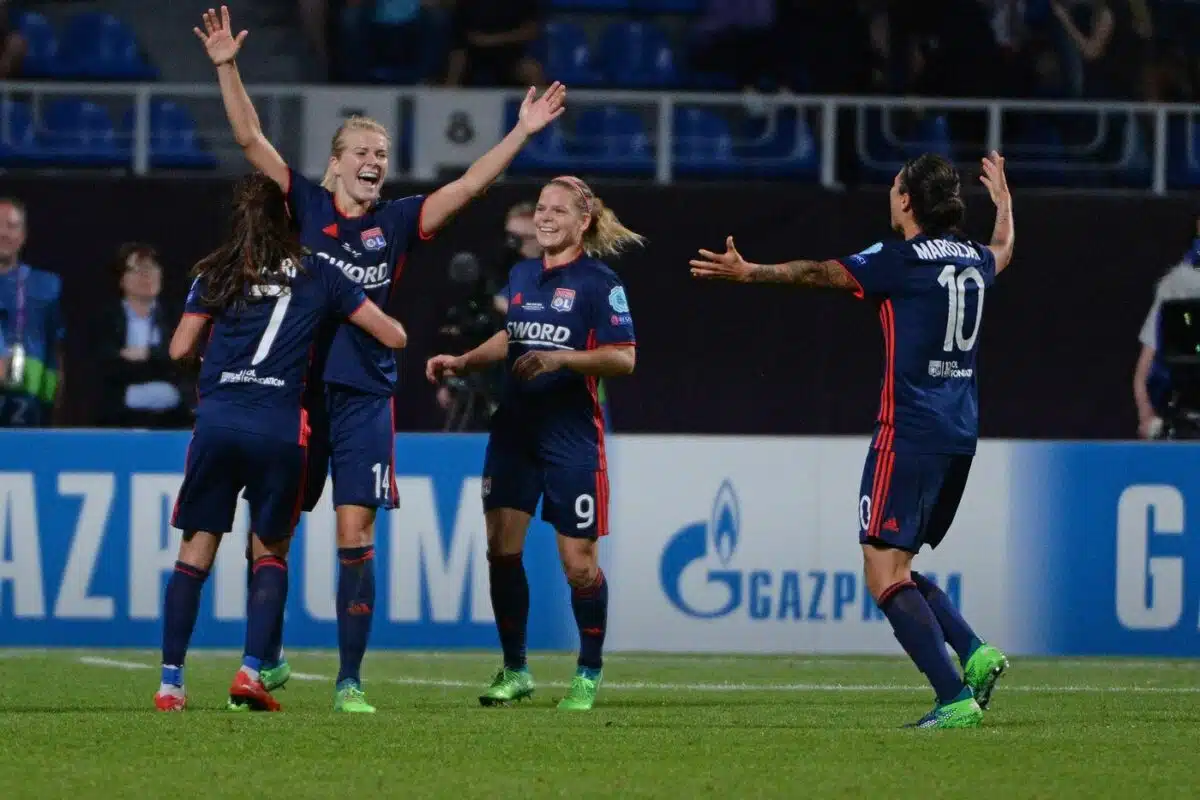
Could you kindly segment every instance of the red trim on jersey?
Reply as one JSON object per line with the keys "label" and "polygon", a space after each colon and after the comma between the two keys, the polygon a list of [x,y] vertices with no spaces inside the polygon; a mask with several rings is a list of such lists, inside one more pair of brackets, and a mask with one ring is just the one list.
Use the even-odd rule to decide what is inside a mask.
{"label": "red trim on jersey", "polygon": [[636,341],[629,340],[629,341],[614,342],[608,343],[609,342],[597,344],[597,348],[608,347],[636,347]]}
{"label": "red trim on jersey", "polygon": [[874,445],[877,450],[891,450],[895,435],[895,326],[894,309],[891,299],[886,299],[880,305],[879,311],[884,340],[885,362],[884,376],[881,389],[880,407],[878,417],[880,427]]}
{"label": "red trim on jersey", "polygon": [[296,499],[294,505],[290,523],[291,531],[294,532],[303,511],[308,475],[307,432],[307,412],[301,411],[304,418],[304,440],[301,444],[303,452],[301,456],[302,460]]}
{"label": "red trim on jersey", "polygon": [[596,529],[597,537],[607,536],[609,532],[609,508],[610,488],[608,475],[606,470],[599,470],[595,473],[596,479],[595,506],[596,512]]}
{"label": "red trim on jersey", "polygon": [[300,414],[299,439],[297,443],[304,447],[307,447],[311,428],[308,419],[308,411],[301,404]]}
{"label": "red trim on jersey", "polygon": [[[178,515],[181,500],[182,490],[182,486],[177,495],[173,508],[170,522],[173,527]],[[194,430],[193,437],[189,439],[189,443],[185,451],[185,480],[190,460],[190,452],[191,446],[194,441]]]}
{"label": "red trim on jersey", "polygon": [[196,317],[208,320],[212,318],[211,314],[200,312],[186,312],[181,316],[186,317]]}
{"label": "red trim on jersey", "polygon": [[[348,319],[362,309],[369,302],[370,302],[369,298],[365,298],[354,310],[347,318]],[[315,349],[315,342],[314,347]],[[310,362],[311,364],[311,357]]]}
{"label": "red trim on jersey", "polygon": [[402,253],[399,258],[395,266],[392,276],[392,282],[388,296],[388,304],[392,300],[396,291],[399,280],[406,264],[407,257],[407,253]]}
{"label": "red trim on jersey", "polygon": [[292,188],[293,188],[294,180],[293,176],[294,172],[293,168],[288,165],[287,168],[286,186],[282,187],[285,196],[288,200],[290,206],[290,198],[288,197]]}
{"label": "red trim on jersey", "polygon": [[426,207],[427,199],[422,201],[421,208],[419,212],[417,230],[420,241],[431,241],[436,235],[437,231],[427,231],[424,225],[424,214]]}
{"label": "red trim on jersey", "polygon": [[853,294],[855,298],[862,299],[865,297],[865,291],[861,284],[842,260],[836,259],[833,261],[838,264],[849,278],[857,287]]}
{"label": "red trim on jersey", "polygon": [[322,233],[332,238],[337,239],[339,238],[338,224],[334,223],[323,228]]}
{"label": "red trim on jersey", "polygon": [[[597,431],[598,463],[599,470],[607,470],[607,463],[605,445],[603,412],[599,401],[598,388],[598,377],[589,375],[586,379],[586,384],[593,402],[593,421]],[[587,336],[586,350],[595,350],[597,346],[596,339],[596,332],[593,328]]]}
{"label": "red trim on jersey", "polygon": [[547,264],[547,258],[544,254],[542,258],[543,266],[543,271],[547,271],[555,269],[559,269],[576,263],[586,256],[581,247],[571,260],[557,265],[551,265]]}
{"label": "red trim on jersey", "polygon": [[389,402],[389,406],[391,425],[391,440],[389,471],[390,476],[389,481],[390,485],[389,488],[392,503],[398,503],[398,487],[395,472],[395,396],[393,395]]}

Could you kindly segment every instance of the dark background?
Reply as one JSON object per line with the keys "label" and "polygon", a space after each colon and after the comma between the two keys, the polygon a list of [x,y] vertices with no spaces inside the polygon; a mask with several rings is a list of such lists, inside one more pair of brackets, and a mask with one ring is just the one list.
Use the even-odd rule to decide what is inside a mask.
{"label": "dark background", "polygon": [[[777,185],[601,186],[599,193],[628,225],[649,237],[648,248],[613,263],[626,283],[639,340],[637,373],[609,385],[615,429],[624,432],[779,434],[858,434],[871,430],[881,370],[881,337],[873,308],[850,297],[783,287],[699,283],[689,278],[687,261],[697,247],[721,248],[726,233],[733,234],[747,259],[763,261],[836,257],[854,253],[889,234],[886,192],[864,190],[839,194]],[[983,436],[1018,438],[1126,438],[1135,432],[1131,379],[1140,325],[1151,301],[1154,280],[1181,257],[1194,232],[1192,199],[1121,196],[1025,195],[1016,190],[1017,247],[1013,264],[987,296],[980,369]],[[62,274],[68,333],[68,418],[72,424],[91,424],[95,383],[87,339],[100,299],[117,295],[107,266],[119,243],[141,239],[159,246],[166,271],[164,298],[178,306],[187,290],[187,268],[218,242],[226,227],[230,185],[222,179],[55,179],[6,179],[0,193],[16,195],[29,203],[28,263]],[[493,189],[408,261],[392,309],[410,330],[410,345],[403,357],[396,423],[403,430],[437,429],[441,425],[432,390],[420,376],[447,298],[446,265],[461,249],[485,254],[500,247],[504,212],[511,203],[536,198],[537,184],[507,184]],[[984,194],[970,197],[969,234],[987,240],[993,209]],[[396,183],[389,196],[421,190]]]}

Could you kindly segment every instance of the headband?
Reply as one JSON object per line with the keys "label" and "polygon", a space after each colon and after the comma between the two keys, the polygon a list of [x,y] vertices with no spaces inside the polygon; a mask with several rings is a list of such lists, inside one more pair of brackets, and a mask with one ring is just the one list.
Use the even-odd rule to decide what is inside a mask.
{"label": "headband", "polygon": [[575,190],[584,201],[586,211],[590,217],[592,214],[592,204],[590,194],[583,182],[574,176],[561,176],[553,179],[552,182],[566,184]]}

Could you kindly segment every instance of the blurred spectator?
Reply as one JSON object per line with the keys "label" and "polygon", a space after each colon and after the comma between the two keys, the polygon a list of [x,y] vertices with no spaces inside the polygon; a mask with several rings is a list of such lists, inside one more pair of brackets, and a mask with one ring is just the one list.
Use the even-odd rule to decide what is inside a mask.
{"label": "blurred spectator", "polygon": [[339,14],[338,76],[343,80],[353,82],[372,80],[372,71],[380,71],[393,81],[407,83],[426,83],[440,75],[445,65],[450,18],[448,8],[453,0],[345,0]]}
{"label": "blurred spectator", "polygon": [[112,268],[123,298],[102,316],[92,341],[100,372],[99,424],[104,426],[138,428],[170,428],[189,427],[192,414],[183,399],[177,373],[168,355],[167,346],[171,331],[170,321],[159,303],[163,273],[156,250],[148,244],[127,243],[119,249]]}
{"label": "blurred spectator", "polygon": [[451,23],[451,47],[447,79],[448,86],[519,86],[542,85],[545,79],[542,67],[530,54],[530,48],[540,35],[542,24],[542,13],[538,0],[456,0]]}
{"label": "blurred spectator", "polygon": [[16,14],[18,10],[10,0],[0,0],[0,80],[11,78],[17,75],[27,48],[26,42],[16,29]]}
{"label": "blurred spectator", "polygon": [[1153,55],[1153,23],[1146,0],[1073,0],[1069,4],[1060,0],[1052,0],[1051,9],[1065,36],[1061,54],[1070,92],[1074,96],[1085,96],[1096,99],[1131,99],[1144,96],[1149,93],[1148,67]]}
{"label": "blurred spectator", "polygon": [[6,343],[9,353],[8,368],[0,382],[0,427],[38,427],[50,424],[54,413],[60,409],[63,395],[63,349],[65,330],[60,306],[61,282],[57,275],[31,267],[19,259],[26,240],[26,208],[16,198],[0,198],[0,335]]}
{"label": "blurred spectator", "polygon": [[730,75],[744,91],[755,90],[765,79],[781,90],[790,88],[792,81],[786,70],[791,62],[778,45],[780,35],[776,26],[776,0],[708,0],[705,11],[695,26],[692,59],[693,67],[700,71]]}
{"label": "blurred spectator", "polygon": [[1141,349],[1135,368],[1133,383],[1133,393],[1138,416],[1138,433],[1141,438],[1158,438],[1164,430],[1164,416],[1168,415],[1172,389],[1171,376],[1159,357],[1160,311],[1165,301],[1200,298],[1200,217],[1194,223],[1195,238],[1183,259],[1163,276],[1156,286],[1154,300],[1139,334]]}

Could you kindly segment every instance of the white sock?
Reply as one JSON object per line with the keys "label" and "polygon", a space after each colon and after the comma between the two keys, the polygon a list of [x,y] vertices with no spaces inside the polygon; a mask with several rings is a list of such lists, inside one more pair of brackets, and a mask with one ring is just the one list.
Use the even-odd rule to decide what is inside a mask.
{"label": "white sock", "polygon": [[259,671],[248,667],[244,665],[241,667],[241,671],[245,674],[253,681],[259,680]]}
{"label": "white sock", "polygon": [[158,694],[163,695],[181,697],[185,697],[185,692],[183,687],[165,683],[161,683]]}

